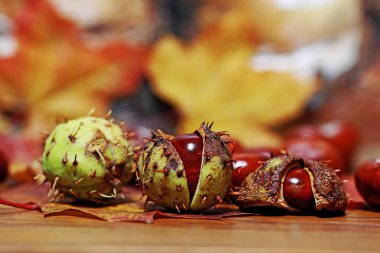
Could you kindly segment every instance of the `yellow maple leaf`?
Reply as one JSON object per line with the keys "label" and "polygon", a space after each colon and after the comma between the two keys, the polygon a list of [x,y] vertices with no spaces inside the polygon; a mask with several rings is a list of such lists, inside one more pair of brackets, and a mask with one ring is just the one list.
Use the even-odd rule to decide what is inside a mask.
{"label": "yellow maple leaf", "polygon": [[225,47],[224,51],[219,47],[215,51],[204,37],[195,41],[189,45],[185,45],[173,37],[165,37],[157,44],[148,67],[153,83],[155,92],[178,108],[181,115],[179,131],[184,132],[193,131],[203,121],[214,121],[217,130],[227,130],[244,144],[249,145],[276,145],[280,144],[280,139],[271,128],[297,117],[316,90],[317,86],[314,80],[305,81],[289,73],[283,72],[258,72],[250,67],[250,59],[255,50],[249,45],[243,43],[237,46]]}

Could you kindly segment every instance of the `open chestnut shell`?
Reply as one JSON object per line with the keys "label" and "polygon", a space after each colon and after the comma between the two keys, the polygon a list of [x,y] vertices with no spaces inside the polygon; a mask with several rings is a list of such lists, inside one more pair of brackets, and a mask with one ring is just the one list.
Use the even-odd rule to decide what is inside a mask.
{"label": "open chestnut shell", "polygon": [[242,184],[239,196],[236,201],[241,209],[258,206],[272,206],[286,209],[292,212],[326,211],[341,212],[347,208],[347,198],[344,189],[343,183],[335,172],[324,163],[311,160],[306,160],[296,156],[290,155],[280,155],[265,162],[254,172],[249,175]]}
{"label": "open chestnut shell", "polygon": [[192,134],[188,134],[177,136],[171,136],[160,131],[154,132],[148,142],[141,149],[137,165],[137,170],[140,180],[142,186],[143,194],[146,194],[148,199],[170,210],[185,211],[203,211],[222,201],[228,190],[230,185],[233,170],[232,165],[232,158],[225,142],[220,138],[225,132],[213,132],[210,127],[204,123]]}

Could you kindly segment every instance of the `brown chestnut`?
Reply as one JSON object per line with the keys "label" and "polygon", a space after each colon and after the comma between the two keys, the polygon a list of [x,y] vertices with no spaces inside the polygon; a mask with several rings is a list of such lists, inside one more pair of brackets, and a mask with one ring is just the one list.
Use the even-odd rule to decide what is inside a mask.
{"label": "brown chestnut", "polygon": [[315,207],[315,203],[310,178],[306,170],[302,168],[294,168],[288,172],[285,178],[283,188],[283,193],[285,201],[291,206],[300,210],[313,210]]}
{"label": "brown chestnut", "polygon": [[354,174],[355,183],[358,190],[360,194],[367,203],[371,206],[376,208],[380,208],[380,159],[369,159],[359,165]]}
{"label": "brown chestnut", "polygon": [[199,179],[201,165],[202,159],[203,141],[201,136],[195,132],[191,134],[184,134],[175,136],[171,141],[171,142],[177,151],[182,161],[187,178],[188,187],[191,195],[195,192]]}
{"label": "brown chestnut", "polygon": [[332,169],[342,171],[344,168],[344,161],[342,156],[339,150],[333,145],[327,141],[321,138],[314,137],[312,138],[293,138],[286,141],[284,145],[284,148],[289,154],[294,155],[310,160],[314,160],[318,161],[323,162],[329,165]]}
{"label": "brown chestnut", "polygon": [[345,158],[350,159],[351,156],[357,145],[358,141],[358,131],[353,125],[342,121],[337,120],[333,121],[327,122],[318,127],[318,129],[320,136],[327,140],[337,147],[341,152]]}
{"label": "brown chestnut", "polygon": [[243,149],[240,151],[236,151],[233,155],[233,161],[234,159],[233,166],[234,170],[232,176],[232,184],[237,187],[240,187],[245,178],[251,173],[255,171],[262,163],[271,158],[275,156],[280,154],[280,149],[261,147],[253,148]]}
{"label": "brown chestnut", "polygon": [[356,148],[358,141],[358,131],[355,126],[347,122],[339,120],[332,120],[319,125],[315,125],[307,124],[299,125],[290,130],[287,135],[287,139],[300,138],[321,138],[325,140],[334,146],[340,151],[342,158],[343,162],[342,173],[346,173],[351,164],[351,158],[353,153]]}

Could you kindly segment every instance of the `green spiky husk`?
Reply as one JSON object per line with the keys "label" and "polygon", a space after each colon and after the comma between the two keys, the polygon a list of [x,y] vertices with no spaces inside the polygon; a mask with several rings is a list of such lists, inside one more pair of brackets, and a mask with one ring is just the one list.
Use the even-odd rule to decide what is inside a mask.
{"label": "green spiky husk", "polygon": [[215,205],[219,200],[224,198],[230,185],[232,174],[232,157],[224,142],[218,133],[213,132],[207,125],[202,124],[196,132],[203,138],[203,147],[200,174],[197,187],[191,199],[186,176],[183,164],[178,153],[170,141],[175,137],[163,133],[159,131],[152,134],[151,139],[143,147],[140,153],[137,168],[140,179],[142,185],[143,193],[147,195],[148,199],[170,210],[183,211],[193,211],[198,212],[206,210]]}
{"label": "green spiky husk", "polygon": [[126,183],[134,176],[133,150],[120,127],[112,123],[106,119],[94,117],[84,117],[58,124],[45,141],[42,159],[43,172],[47,179],[52,183],[54,196],[61,194],[68,196],[80,201],[101,202],[114,198],[116,194],[120,192],[122,184]]}

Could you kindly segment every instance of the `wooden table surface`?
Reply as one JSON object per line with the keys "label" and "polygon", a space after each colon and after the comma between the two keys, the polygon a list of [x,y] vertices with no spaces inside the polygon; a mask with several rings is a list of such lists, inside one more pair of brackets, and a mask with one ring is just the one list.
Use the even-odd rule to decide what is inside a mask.
{"label": "wooden table surface", "polygon": [[329,218],[323,218],[312,216],[251,216],[227,218],[223,220],[203,220],[168,218],[158,219],[152,224],[124,222],[107,222],[94,219],[66,216],[56,216],[44,218],[40,212],[24,210],[0,205],[0,252],[166,252],[234,252],[376,252],[380,252],[380,213],[362,209],[349,210],[345,216]]}

